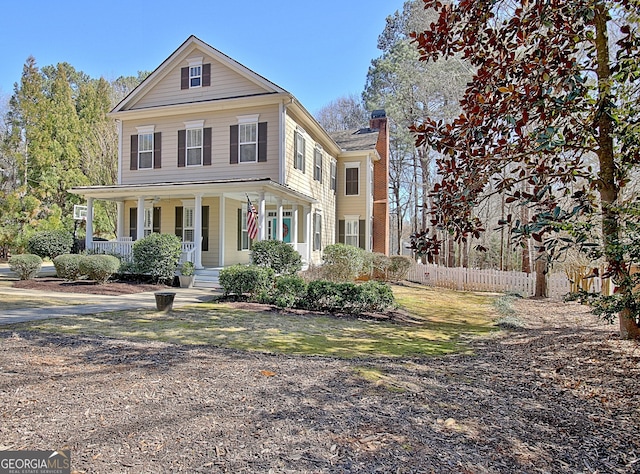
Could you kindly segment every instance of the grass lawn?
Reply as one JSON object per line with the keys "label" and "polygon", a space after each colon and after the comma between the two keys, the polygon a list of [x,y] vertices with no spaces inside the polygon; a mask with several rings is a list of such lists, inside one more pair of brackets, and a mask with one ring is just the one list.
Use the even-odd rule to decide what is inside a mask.
{"label": "grass lawn", "polygon": [[381,321],[328,315],[283,313],[274,311],[258,312],[235,308],[228,304],[212,302],[175,310],[169,314],[151,311],[128,311],[61,318],[14,325],[12,329],[50,332],[78,335],[98,335],[117,338],[144,340],[154,340],[187,345],[211,345],[242,350],[299,355],[313,355],[346,358],[403,357],[437,355],[465,351],[464,337],[484,334],[495,329],[492,296],[412,286],[393,286],[393,291],[400,306],[410,314],[411,322]]}

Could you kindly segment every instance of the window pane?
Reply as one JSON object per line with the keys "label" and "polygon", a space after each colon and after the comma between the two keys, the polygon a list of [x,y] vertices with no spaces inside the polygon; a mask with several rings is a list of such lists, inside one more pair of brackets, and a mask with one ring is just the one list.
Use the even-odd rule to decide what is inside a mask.
{"label": "window pane", "polygon": [[256,144],[244,144],[240,146],[240,162],[256,162]]}
{"label": "window pane", "polygon": [[139,153],[139,162],[138,167],[142,169],[145,168],[152,168],[152,152],[142,152],[144,153]]}
{"label": "window pane", "polygon": [[188,129],[187,132],[187,147],[193,147],[202,146],[202,129]]}
{"label": "window pane", "polygon": [[358,186],[358,176],[359,168],[346,168],[346,195],[356,195],[359,193]]}
{"label": "window pane", "polygon": [[187,152],[187,164],[190,165],[199,165],[202,163],[201,156],[201,149],[199,148],[195,148],[193,149],[189,149]]}
{"label": "window pane", "polygon": [[139,138],[138,145],[139,143],[138,150],[141,152],[147,151],[151,151],[153,148],[153,134],[140,134],[138,140]]}

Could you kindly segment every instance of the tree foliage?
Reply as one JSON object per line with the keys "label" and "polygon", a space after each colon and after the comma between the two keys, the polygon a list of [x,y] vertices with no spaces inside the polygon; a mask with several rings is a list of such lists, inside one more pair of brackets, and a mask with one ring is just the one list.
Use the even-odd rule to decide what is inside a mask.
{"label": "tree foliage", "polygon": [[[625,243],[624,222],[630,215],[623,191],[640,164],[638,117],[640,36],[638,32],[638,0],[579,0],[574,2],[523,0],[506,3],[461,1],[449,5],[436,0],[424,0],[425,8],[438,16],[428,30],[413,35],[423,61],[430,62],[461,55],[477,69],[460,102],[462,113],[450,122],[427,114],[412,126],[419,146],[426,145],[443,154],[437,165],[442,181],[434,186],[434,222],[454,233],[458,239],[466,240],[484,231],[475,211],[489,191],[506,194],[506,200],[529,208],[529,221],[506,215],[503,225],[509,225],[516,241],[532,236],[539,250],[556,259],[574,245],[588,252],[592,258],[605,257],[608,272],[618,286],[617,303],[603,313],[611,315],[620,310],[621,333],[625,338],[638,336],[638,297],[630,268],[639,259]],[[442,242],[425,231],[414,234],[413,245],[419,252],[434,253]]]}

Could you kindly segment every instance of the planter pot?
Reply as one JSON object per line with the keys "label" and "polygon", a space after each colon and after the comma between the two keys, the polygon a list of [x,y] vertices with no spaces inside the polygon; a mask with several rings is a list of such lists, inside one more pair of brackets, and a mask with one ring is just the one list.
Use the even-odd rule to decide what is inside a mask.
{"label": "planter pot", "polygon": [[171,311],[176,293],[172,292],[154,292],[156,303],[156,307],[158,311],[168,312]]}
{"label": "planter pot", "polygon": [[187,276],[183,275],[179,275],[180,287],[183,288],[191,288],[193,285],[195,277],[192,275]]}

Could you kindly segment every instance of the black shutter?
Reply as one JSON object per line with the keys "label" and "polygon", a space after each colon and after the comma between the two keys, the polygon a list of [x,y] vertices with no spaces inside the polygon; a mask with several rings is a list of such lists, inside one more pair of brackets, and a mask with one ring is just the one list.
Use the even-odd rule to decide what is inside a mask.
{"label": "black shutter", "polygon": [[237,250],[240,251],[242,250],[242,208],[241,208],[237,210],[238,217],[237,222]]}
{"label": "black shutter", "polygon": [[176,206],[175,211],[175,235],[179,237],[182,242],[183,236],[183,207],[181,206]]}
{"label": "black shutter", "polygon": [[178,130],[178,167],[185,167],[186,161],[186,130]]}
{"label": "black shutter", "polygon": [[161,208],[159,207],[153,207],[153,227],[152,231],[155,233],[161,233]]}
{"label": "black shutter", "polygon": [[209,206],[202,206],[202,251],[208,251],[209,229]]}
{"label": "black shutter", "polygon": [[181,89],[189,89],[189,67],[184,67],[182,68],[181,69]]}
{"label": "black shutter", "polygon": [[138,135],[136,134],[131,136],[130,159],[130,170],[138,170]]}
{"label": "black shutter", "polygon": [[154,133],[154,162],[153,166],[155,170],[161,168],[161,132],[158,132]]}
{"label": "black shutter", "polygon": [[137,238],[137,208],[134,207],[130,208],[129,224],[130,236],[134,242]]}
{"label": "black shutter", "polygon": [[212,129],[209,127],[203,129],[203,165],[212,165]]}
{"label": "black shutter", "polygon": [[345,220],[339,220],[338,231],[338,243],[345,243]]}
{"label": "black shutter", "polygon": [[230,128],[230,164],[238,164],[239,130],[239,125],[231,125]]}
{"label": "black shutter", "polygon": [[258,124],[258,162],[267,162],[267,122],[263,122]]}
{"label": "black shutter", "polygon": [[202,69],[202,87],[206,87],[210,86],[211,82],[211,65],[212,64],[208,63],[207,64],[203,64]]}
{"label": "black shutter", "polygon": [[365,242],[366,236],[366,221],[364,220],[359,220],[359,247],[363,249],[366,249],[366,240]]}

